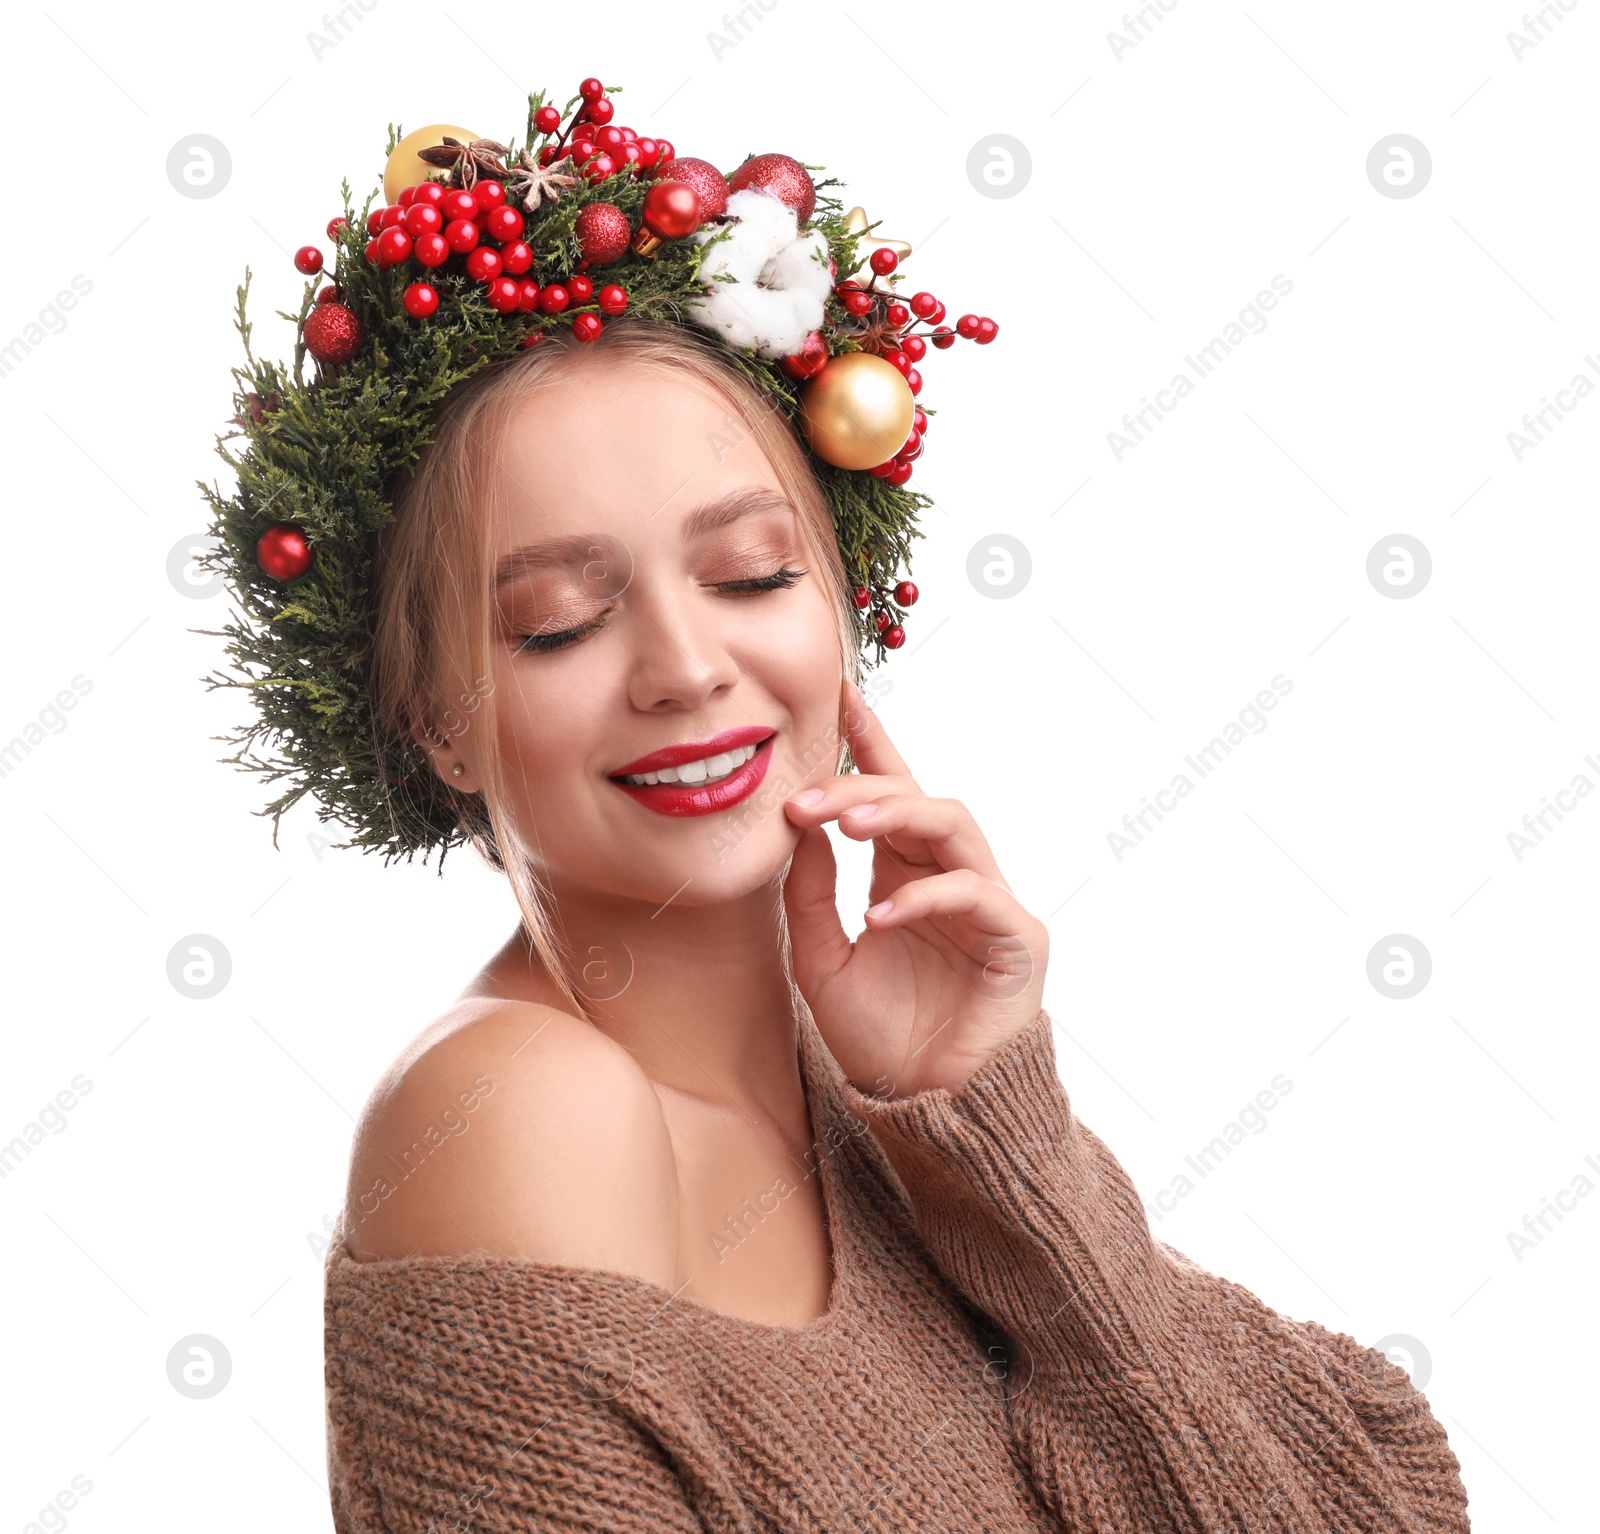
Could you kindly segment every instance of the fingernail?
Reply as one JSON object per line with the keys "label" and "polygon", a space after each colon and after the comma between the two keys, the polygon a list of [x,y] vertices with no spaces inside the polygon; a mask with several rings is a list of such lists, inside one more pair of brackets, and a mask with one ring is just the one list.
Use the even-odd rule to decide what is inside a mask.
{"label": "fingernail", "polygon": [[887,899],[867,908],[866,916],[877,917],[883,917],[891,911],[894,903],[892,899]]}
{"label": "fingernail", "polygon": [[866,819],[877,813],[878,805],[869,802],[851,808],[843,812],[856,819]]}
{"label": "fingernail", "polygon": [[801,807],[810,807],[820,802],[824,795],[824,791],[819,787],[813,787],[794,796],[791,802]]}

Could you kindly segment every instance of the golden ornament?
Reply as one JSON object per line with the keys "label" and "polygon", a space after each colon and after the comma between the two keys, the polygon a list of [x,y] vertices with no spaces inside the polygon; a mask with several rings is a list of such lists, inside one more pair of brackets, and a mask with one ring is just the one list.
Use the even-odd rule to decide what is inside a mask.
{"label": "golden ornament", "polygon": [[850,209],[845,218],[845,229],[857,237],[858,262],[855,267],[840,280],[862,277],[869,279],[873,276],[869,262],[874,251],[880,248],[891,249],[902,262],[911,254],[912,246],[907,242],[876,237],[866,233],[870,222],[861,206]]}
{"label": "golden ornament", "polygon": [[387,161],[383,181],[384,196],[388,205],[395,205],[400,192],[410,186],[420,184],[439,169],[419,159],[418,151],[442,145],[446,135],[464,144],[470,144],[480,137],[474,131],[446,124],[435,124],[415,130],[399,140]]}
{"label": "golden ornament", "polygon": [[850,469],[869,469],[892,458],[905,443],[914,422],[915,400],[907,381],[895,366],[881,357],[864,352],[851,352],[830,359],[819,374],[806,385],[800,399],[801,420],[812,451],[827,464]]}

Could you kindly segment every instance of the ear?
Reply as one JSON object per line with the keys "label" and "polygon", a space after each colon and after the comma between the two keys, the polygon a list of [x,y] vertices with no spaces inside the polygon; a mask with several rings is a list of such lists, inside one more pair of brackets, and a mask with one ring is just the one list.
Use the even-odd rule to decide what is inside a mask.
{"label": "ear", "polygon": [[428,759],[433,769],[447,786],[467,794],[477,793],[481,786],[471,764],[460,748],[460,738],[438,728],[431,712],[428,719],[413,726],[411,737]]}

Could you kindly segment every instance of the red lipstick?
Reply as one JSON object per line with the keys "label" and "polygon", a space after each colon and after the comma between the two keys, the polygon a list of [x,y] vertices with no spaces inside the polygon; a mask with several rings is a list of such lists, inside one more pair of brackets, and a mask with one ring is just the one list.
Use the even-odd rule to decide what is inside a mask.
{"label": "red lipstick", "polygon": [[[659,814],[680,817],[713,814],[737,804],[758,790],[770,767],[775,729],[770,726],[737,726],[707,740],[663,747],[615,770],[607,776],[630,798]],[[651,785],[632,784],[619,781],[623,776],[636,776],[713,756],[762,741],[754,755],[728,776],[709,784],[662,783]]]}

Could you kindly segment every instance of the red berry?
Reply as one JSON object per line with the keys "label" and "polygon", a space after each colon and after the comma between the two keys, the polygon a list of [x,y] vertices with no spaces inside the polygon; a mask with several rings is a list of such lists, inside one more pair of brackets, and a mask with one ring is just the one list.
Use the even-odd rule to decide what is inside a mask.
{"label": "red berry", "polygon": [[893,622],[891,615],[884,609],[879,609],[872,615],[875,629],[881,635]]}
{"label": "red berry", "polygon": [[988,317],[980,318],[977,334],[975,338],[979,344],[989,344],[995,339],[998,331],[997,323]]}
{"label": "red berry", "polygon": [[271,578],[286,583],[296,580],[308,571],[313,561],[313,555],[303,530],[287,524],[274,524],[263,533],[257,544],[257,560],[262,570]]}
{"label": "red berry", "polygon": [[517,307],[520,312],[531,313],[538,307],[540,291],[539,284],[531,279],[524,279],[518,285],[518,298]]}
{"label": "red berry", "polygon": [[437,207],[441,205],[447,189],[438,182],[429,181],[419,184],[415,189],[415,196],[413,200],[413,205],[428,203]]}
{"label": "red berry", "polygon": [[896,348],[880,353],[884,360],[888,361],[907,377],[912,370],[912,363],[905,351]]}
{"label": "red berry", "polygon": [[786,375],[797,380],[809,379],[821,372],[828,362],[829,355],[826,344],[819,332],[812,332],[804,338],[799,351],[781,359],[779,366]]}
{"label": "red berry", "polygon": [[308,276],[314,276],[323,269],[323,257],[321,252],[316,246],[302,246],[294,255],[294,264],[297,270]]}
{"label": "red berry", "polygon": [[877,275],[886,277],[895,271],[898,265],[898,257],[894,251],[886,247],[881,247],[873,251],[869,263],[872,271]]}
{"label": "red berry", "polygon": [[938,302],[932,294],[921,290],[910,299],[910,311],[919,318],[926,320],[931,318],[938,307]]}
{"label": "red berry", "polygon": [[895,456],[901,461],[910,462],[920,455],[923,450],[921,435],[914,430],[908,437],[905,443]]}
{"label": "red berry", "polygon": [[640,153],[639,163],[642,169],[648,170],[654,167],[659,161],[661,150],[660,142],[650,137],[641,137],[634,141]]}
{"label": "red berry", "polygon": [[946,316],[946,309],[944,303],[940,302],[936,304],[932,313],[926,316],[929,322],[935,325],[942,323]]}
{"label": "red berry", "polygon": [[624,289],[614,284],[609,284],[599,290],[597,302],[599,307],[604,314],[614,316],[623,313],[627,307],[628,298]]}
{"label": "red berry", "polygon": [[870,468],[869,472],[875,477],[885,480],[895,468],[895,459],[890,459]]}
{"label": "red berry", "polygon": [[486,296],[489,305],[499,313],[509,313],[517,308],[520,295],[520,284],[514,279],[502,276],[492,280],[489,284]]}
{"label": "red berry", "polygon": [[374,209],[367,215],[366,226],[368,234],[375,236],[382,226],[383,209]]}
{"label": "red berry", "polygon": [[348,220],[342,215],[330,219],[325,230],[326,236],[331,240],[336,241],[341,238],[341,230],[348,226]]}
{"label": "red berry", "polygon": [[447,224],[444,231],[444,237],[451,250],[463,254],[472,250],[479,244],[479,230],[477,224],[465,219],[455,219]]}
{"label": "red berry", "polygon": [[918,406],[914,408],[913,428],[917,434],[921,435],[926,433],[928,425],[928,418],[922,407]]}
{"label": "red berry", "polygon": [[611,152],[622,174],[630,174],[642,163],[642,155],[635,143],[626,143]]}
{"label": "red berry", "polygon": [[548,314],[560,313],[569,306],[570,296],[567,289],[559,284],[552,284],[542,289],[539,300],[541,310]]}
{"label": "red berry", "polygon": [[546,145],[539,150],[538,161],[541,167],[547,167],[555,161],[558,151],[554,145]]}
{"label": "red berry", "polygon": [[630,127],[622,126],[619,131],[624,135],[625,142],[636,142],[639,137],[635,130]]}
{"label": "red berry", "polygon": [[398,226],[391,226],[383,230],[378,238],[378,257],[380,266],[398,265],[408,259],[412,253],[413,243],[411,236]]}
{"label": "red berry", "polygon": [[873,302],[871,296],[864,291],[854,290],[844,293],[843,298],[843,304],[848,314],[856,318],[864,317],[870,310]]}
{"label": "red berry", "polygon": [[601,151],[596,153],[585,162],[581,172],[590,183],[596,183],[613,175],[617,169],[617,163],[610,153]]}
{"label": "red berry", "polygon": [[493,238],[502,242],[519,238],[524,230],[524,219],[522,213],[502,203],[489,211],[484,223],[488,233]]}
{"label": "red berry", "polygon": [[864,611],[871,603],[871,594],[868,588],[863,586],[855,589],[852,599],[856,608]]}
{"label": "red berry", "polygon": [[905,304],[898,303],[892,303],[887,306],[886,313],[887,322],[891,325],[897,327],[904,327],[911,318],[911,313]]}
{"label": "red berry", "polygon": [[504,272],[509,275],[520,276],[530,268],[533,262],[534,254],[530,246],[524,241],[517,239],[503,245],[500,254]]}
{"label": "red berry", "polygon": [[409,285],[405,290],[403,296],[403,305],[409,316],[420,319],[428,317],[435,313],[439,306],[439,295],[436,289],[427,283],[416,282]]}
{"label": "red berry", "polygon": [[896,459],[893,469],[887,477],[887,483],[896,487],[902,486],[908,481],[912,474],[912,463]]}
{"label": "red berry", "polygon": [[576,316],[572,323],[573,332],[579,342],[590,343],[598,339],[603,327],[603,323],[599,315],[585,313]]}
{"label": "red berry", "polygon": [[906,356],[914,362],[918,362],[924,358],[927,348],[926,341],[919,335],[908,335],[901,340],[901,348]]}
{"label": "red berry", "polygon": [[901,581],[894,588],[894,600],[900,607],[908,607],[915,604],[919,594],[917,586],[909,581]]}
{"label": "red berry", "polygon": [[340,296],[340,291],[336,284],[330,284],[323,287],[319,292],[316,301],[319,305],[337,300]]}
{"label": "red berry", "polygon": [[658,169],[663,168],[675,158],[675,148],[669,139],[657,139],[658,153],[656,164]]}
{"label": "red berry", "polygon": [[487,213],[506,205],[506,194],[503,186],[497,181],[485,177],[479,179],[473,189],[471,194],[478,210]]}
{"label": "red berry", "polygon": [[585,103],[591,105],[601,99],[604,94],[604,88],[602,82],[596,77],[587,77],[580,83],[579,94]]}
{"label": "red berry", "polygon": [[906,636],[903,627],[898,624],[892,624],[882,633],[882,641],[886,649],[897,649],[903,646]]}
{"label": "red berry", "polygon": [[592,299],[594,291],[593,281],[586,276],[580,274],[569,278],[565,284],[573,303],[586,304]]}
{"label": "red berry", "polygon": [[974,339],[978,333],[980,321],[978,316],[974,314],[966,314],[959,319],[956,328],[957,334],[966,339]]}
{"label": "red berry", "polygon": [[476,201],[472,193],[459,189],[446,191],[440,203],[440,210],[447,223],[456,220],[473,220],[478,210]]}
{"label": "red berry", "polygon": [[608,125],[598,129],[593,136],[597,149],[608,151],[614,151],[620,148],[627,140],[621,128],[614,125]]}
{"label": "red berry", "polygon": [[573,140],[569,146],[569,154],[575,165],[581,166],[597,152],[596,146],[592,139],[586,136],[581,136]]}
{"label": "red berry", "polygon": [[542,333],[532,333],[519,338],[518,345],[519,350],[526,350],[536,346],[542,341],[543,337]]}
{"label": "red berry", "polygon": [[956,333],[949,328],[941,326],[930,336],[932,346],[939,349],[947,349],[952,346],[957,338]]}
{"label": "red berry", "polygon": [[587,120],[597,125],[605,125],[611,121],[615,110],[614,105],[609,99],[602,97],[589,104],[585,114]]}
{"label": "red berry", "polygon": [[384,208],[381,212],[379,222],[379,231],[402,224],[407,210],[396,204]]}
{"label": "red berry", "polygon": [[920,394],[923,385],[923,381],[920,373],[915,367],[911,367],[905,376],[907,384],[914,396]]}
{"label": "red berry", "polygon": [[402,227],[415,239],[427,234],[436,234],[443,228],[443,217],[436,205],[428,202],[414,202],[407,210],[405,219]]}
{"label": "red berry", "polygon": [[467,274],[476,280],[486,282],[501,276],[502,260],[498,252],[489,247],[480,245],[472,250],[467,256],[465,264]]}
{"label": "red berry", "polygon": [[416,238],[413,248],[413,255],[420,264],[429,268],[437,267],[443,264],[451,254],[451,249],[445,238],[440,233],[427,233]]}
{"label": "red berry", "polygon": [[548,136],[558,131],[561,123],[561,113],[552,106],[543,106],[537,110],[534,116],[534,125],[537,132]]}
{"label": "red berry", "polygon": [[401,190],[396,199],[396,205],[408,209],[414,200],[416,189],[414,185]]}
{"label": "red berry", "polygon": [[365,258],[369,263],[378,264],[378,239],[374,237],[368,240],[364,249]]}

